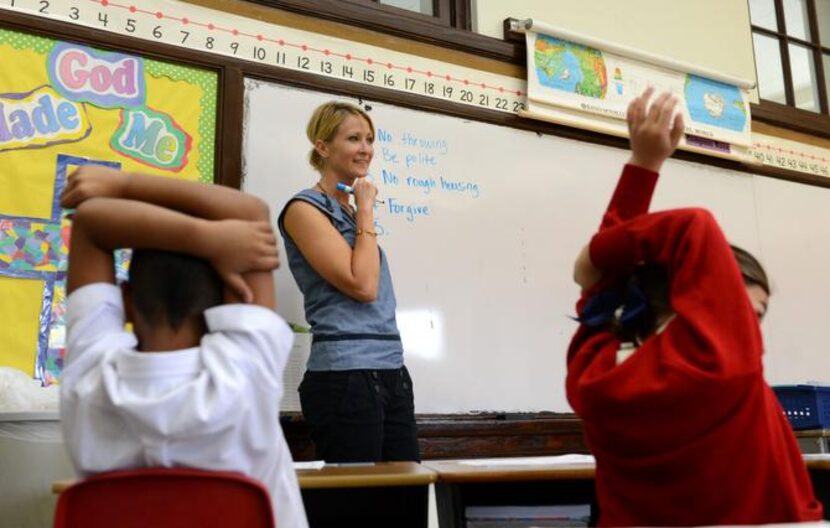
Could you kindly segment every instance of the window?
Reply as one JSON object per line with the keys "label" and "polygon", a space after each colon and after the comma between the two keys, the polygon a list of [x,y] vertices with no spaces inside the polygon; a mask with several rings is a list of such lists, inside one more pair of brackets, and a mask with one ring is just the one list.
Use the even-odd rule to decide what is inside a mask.
{"label": "window", "polygon": [[379,25],[378,29],[395,29],[402,32],[412,29],[422,31],[429,27],[460,27],[465,30],[469,25],[466,6],[466,1],[454,0],[247,0],[252,2],[288,10],[368,27]]}
{"label": "window", "polygon": [[[815,114],[830,114],[828,95],[830,91],[830,0],[750,0],[751,25],[758,79],[758,87],[762,105],[772,103]],[[794,120],[805,114],[794,110],[790,116]]]}
{"label": "window", "polygon": [[471,32],[472,21],[471,16],[472,11],[471,0],[245,0],[252,3],[301,14],[315,18],[320,18],[443,47],[458,50],[480,56],[523,65],[525,58],[524,46]]}
{"label": "window", "polygon": [[434,8],[432,0],[379,0],[379,4],[387,5],[430,16],[434,16]]}

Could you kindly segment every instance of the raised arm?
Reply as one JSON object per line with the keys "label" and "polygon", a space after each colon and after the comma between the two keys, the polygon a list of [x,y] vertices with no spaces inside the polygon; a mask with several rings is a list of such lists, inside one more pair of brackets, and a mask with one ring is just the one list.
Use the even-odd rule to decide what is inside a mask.
{"label": "raised arm", "polygon": [[289,205],[284,215],[284,228],[308,262],[325,280],[344,294],[360,302],[373,302],[377,297],[380,269],[380,256],[374,231],[373,207],[377,189],[363,177],[355,181],[354,187],[357,206],[356,221],[358,230],[362,230],[364,234],[356,235],[354,247],[350,246],[324,214],[311,204],[298,200]]}
{"label": "raised arm", "polygon": [[267,204],[257,197],[223,186],[193,182],[172,178],[125,172],[101,166],[83,166],[70,176],[61,198],[61,206],[69,208],[76,207],[87,199],[97,197],[119,198],[149,203],[209,220],[235,219],[259,221],[268,221],[270,213]]}
{"label": "raised arm", "polygon": [[[650,86],[638,97],[632,101],[628,108],[627,117],[632,154],[624,168],[600,225],[600,231],[614,226],[629,219],[648,212],[662,164],[672,153],[678,145],[684,129],[682,114],[672,115],[678,101],[667,92],[658,96],[647,110],[648,102],[654,91]],[[585,290],[589,289],[601,279],[602,273],[592,265],[587,244],[579,254],[574,265],[574,281]]]}
{"label": "raised arm", "polygon": [[[272,269],[279,265],[275,238],[268,222],[269,214],[267,206],[259,199],[229,188],[139,174],[129,174],[105,168],[84,167],[71,176],[61,198],[61,206],[76,207],[70,251],[69,291],[92,282],[113,282],[111,250],[120,247],[149,248],[185,252],[210,260],[227,284],[226,297],[229,302],[241,300],[275,308]],[[260,260],[258,251],[267,252],[268,261]],[[86,202],[95,197],[105,201]],[[264,242],[268,249],[260,246]]]}
{"label": "raised arm", "polygon": [[623,170],[602,222],[600,229],[606,228],[648,211],[662,164],[675,151],[683,132],[683,124],[682,113],[673,116],[677,101],[669,92],[660,94],[647,110],[648,103],[654,91],[650,86],[638,97],[633,100],[628,107],[627,118],[632,155]]}

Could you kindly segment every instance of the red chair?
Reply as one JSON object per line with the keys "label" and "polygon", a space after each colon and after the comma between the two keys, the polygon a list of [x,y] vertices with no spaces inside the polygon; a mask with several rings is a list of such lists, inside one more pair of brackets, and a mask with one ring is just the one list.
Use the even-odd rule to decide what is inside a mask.
{"label": "red chair", "polygon": [[54,528],[183,528],[187,527],[210,528],[274,528],[275,524],[268,490],[259,482],[238,473],[215,472],[183,468],[148,468],[101,473],[72,485],[60,494],[55,514]]}

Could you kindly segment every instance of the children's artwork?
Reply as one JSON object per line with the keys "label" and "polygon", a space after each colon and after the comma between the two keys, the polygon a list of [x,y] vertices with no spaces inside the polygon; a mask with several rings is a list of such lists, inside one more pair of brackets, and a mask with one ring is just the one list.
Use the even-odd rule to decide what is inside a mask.
{"label": "children's artwork", "polygon": [[[65,342],[66,275],[71,221],[59,205],[59,196],[68,178],[79,166],[93,164],[205,182],[213,182],[217,84],[217,73],[0,29],[0,52],[4,66],[0,71],[0,365],[22,369],[46,385],[58,381],[62,366]],[[126,280],[130,251],[117,251],[114,259],[118,281]]]}

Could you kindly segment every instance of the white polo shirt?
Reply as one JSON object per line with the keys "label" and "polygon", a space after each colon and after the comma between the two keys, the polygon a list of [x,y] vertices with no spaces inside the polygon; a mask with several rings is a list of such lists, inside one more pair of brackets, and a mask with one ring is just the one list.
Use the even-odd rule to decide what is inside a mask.
{"label": "white polo shirt", "polygon": [[277,525],[281,528],[308,527],[292,459],[279,423],[279,406],[283,391],[282,375],[293,341],[293,333],[277,314],[261,306],[238,304],[218,306],[204,312],[209,332],[203,337],[199,347],[167,352],[148,353],[136,351],[136,336],[124,330],[124,313],[120,289],[111,283],[96,283],[79,288],[69,296],[67,304],[67,354],[61,380],[61,419],[65,441],[77,472],[82,476],[118,469],[180,466],[243,473],[263,482],[270,491]]}

